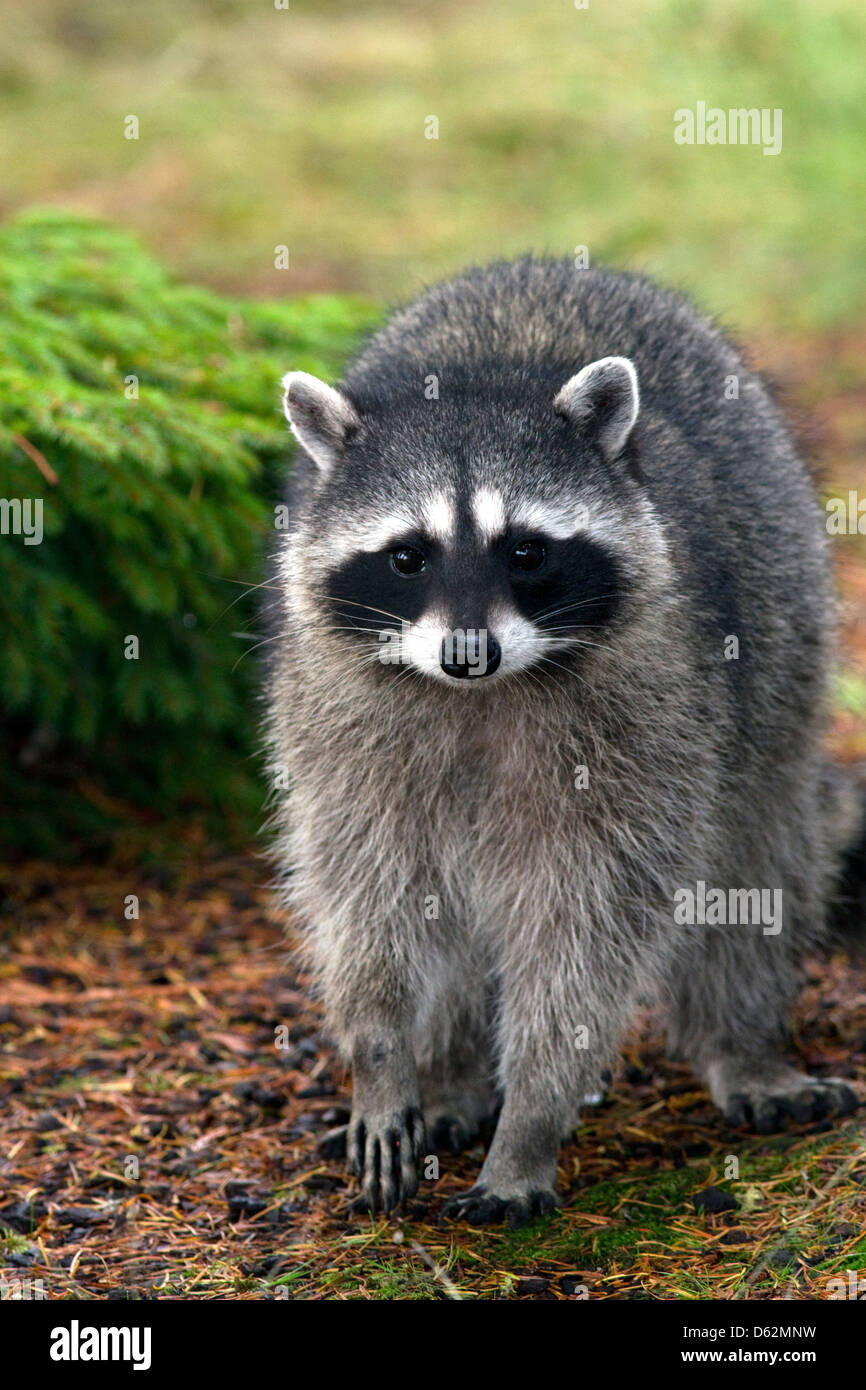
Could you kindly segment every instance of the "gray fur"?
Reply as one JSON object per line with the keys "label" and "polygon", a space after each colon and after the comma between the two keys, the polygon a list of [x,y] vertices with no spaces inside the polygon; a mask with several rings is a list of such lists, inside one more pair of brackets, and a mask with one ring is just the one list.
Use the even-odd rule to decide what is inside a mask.
{"label": "gray fur", "polygon": [[[498,1096],[502,1111],[477,1186],[452,1209],[471,1220],[522,1219],[553,1204],[559,1143],[575,1124],[582,1096],[600,1090],[639,1000],[651,991],[668,1003],[672,1049],[689,1060],[727,1116],[766,1128],[784,1113],[806,1115],[855,1103],[844,1084],[810,1081],[781,1060],[799,958],[824,942],[827,904],[856,816],[822,754],[833,616],[824,530],[810,478],[766,389],[722,336],[679,298],[636,278],[530,259],[469,272],[397,314],[362,352],[345,377],[342,445],[326,420],[326,469],[302,451],[293,494],[293,527],[276,558],[283,600],[270,692],[269,745],[273,766],[290,768],[291,794],[277,793],[274,812],[285,897],[303,925],[330,1026],[355,1074],[349,1156],[370,1205],[388,1207],[414,1190],[422,1107],[429,1126],[467,1142]],[[614,617],[590,642],[566,634],[561,654],[485,680],[448,683],[410,667],[395,676],[378,662],[374,615],[367,634],[341,630],[327,602],[336,569],[384,515],[412,516],[444,491],[461,506],[482,485],[506,499],[588,515],[590,532],[615,556],[626,592]],[[674,894],[700,880],[718,887],[782,888],[785,924],[776,936],[753,926],[678,926]],[[590,364],[622,357],[635,369],[641,408],[631,429],[627,370],[614,368],[612,408],[594,415],[574,377]],[[486,620],[458,610],[471,580],[462,573],[449,604],[455,626]],[[725,639],[738,637],[739,660],[725,660]],[[727,378],[738,378],[738,399],[724,399]],[[575,768],[588,768],[588,787],[575,787]],[[424,392],[435,375],[439,399]]]}

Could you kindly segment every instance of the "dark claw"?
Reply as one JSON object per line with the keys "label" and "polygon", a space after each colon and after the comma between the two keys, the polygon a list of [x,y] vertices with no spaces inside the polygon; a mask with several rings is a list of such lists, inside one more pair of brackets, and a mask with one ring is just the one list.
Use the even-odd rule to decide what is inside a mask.
{"label": "dark claw", "polygon": [[852,1088],[842,1083],[836,1089],[838,1101],[839,1115],[846,1115],[854,1112],[859,1108],[860,1104],[859,1098]]}
{"label": "dark claw", "polygon": [[380,1159],[381,1154],[379,1138],[372,1138],[368,1154],[365,1150],[363,1171],[364,1177],[363,1190],[366,1201],[371,1211],[375,1212],[378,1205],[379,1197]]}
{"label": "dark claw", "polygon": [[463,1221],[473,1225],[486,1225],[500,1223],[504,1218],[507,1204],[499,1197],[483,1195],[479,1189],[472,1189],[464,1198],[451,1199],[443,1209],[443,1216],[449,1220]]}
{"label": "dark claw", "polygon": [[747,1096],[741,1093],[736,1093],[728,1097],[724,1114],[725,1122],[734,1127],[742,1127],[749,1126],[752,1121],[752,1108]]}
{"label": "dark claw", "polygon": [[549,1214],[558,1206],[554,1193],[544,1190],[535,1190],[523,1197],[503,1199],[493,1194],[488,1194],[485,1187],[478,1185],[462,1196],[451,1198],[443,1205],[442,1216],[448,1220],[461,1220],[473,1225],[488,1225],[506,1223],[512,1228],[520,1227],[537,1217]]}
{"label": "dark claw", "polygon": [[417,1164],[424,1147],[424,1131],[423,1118],[417,1109],[409,1106],[403,1114],[400,1128],[388,1127],[377,1133],[368,1132],[366,1121],[360,1120],[354,1128],[348,1126],[347,1160],[349,1171],[362,1181],[362,1193],[351,1202],[353,1211],[389,1212],[416,1193],[418,1186]]}
{"label": "dark claw", "polygon": [[364,1162],[366,1146],[366,1127],[362,1119],[353,1132],[350,1124],[347,1130],[347,1169],[353,1176],[360,1177],[364,1170]]}
{"label": "dark claw", "polygon": [[758,1100],[757,1104],[750,1107],[753,1112],[752,1119],[752,1125],[758,1134],[770,1134],[776,1132],[784,1127],[785,1117],[785,1111],[784,1104],[780,1098],[770,1096]]}
{"label": "dark claw", "polygon": [[807,1123],[814,1120],[822,1120],[834,1109],[832,1093],[828,1090],[806,1088],[790,1098],[788,1109],[791,1116],[801,1123]]}
{"label": "dark claw", "polygon": [[769,1134],[781,1130],[789,1118],[797,1124],[808,1124],[822,1121],[830,1115],[847,1115],[857,1109],[860,1103],[854,1091],[843,1082],[830,1081],[822,1084],[808,1085],[793,1093],[766,1094],[753,1099],[744,1093],[734,1093],[728,1099],[724,1114],[726,1122],[735,1127],[748,1127],[761,1134]]}

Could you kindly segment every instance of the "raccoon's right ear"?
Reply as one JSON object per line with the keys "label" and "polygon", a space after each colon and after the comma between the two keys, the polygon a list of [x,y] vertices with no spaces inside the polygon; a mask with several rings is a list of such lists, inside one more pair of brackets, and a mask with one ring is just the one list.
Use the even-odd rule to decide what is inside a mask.
{"label": "raccoon's right ear", "polygon": [[606,357],[589,364],[566,382],[554,399],[554,409],[577,425],[593,434],[600,450],[606,458],[613,459],[623,450],[640,411],[637,373],[631,361],[624,357]]}
{"label": "raccoon's right ear", "polygon": [[329,472],[340,453],[349,435],[361,423],[354,407],[345,395],[308,373],[301,371],[287,373],[282,380],[284,412],[295,436],[323,473]]}

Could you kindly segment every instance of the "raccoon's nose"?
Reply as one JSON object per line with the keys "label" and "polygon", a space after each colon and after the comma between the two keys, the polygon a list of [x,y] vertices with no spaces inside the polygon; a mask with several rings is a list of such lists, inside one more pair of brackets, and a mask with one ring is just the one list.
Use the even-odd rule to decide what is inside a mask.
{"label": "raccoon's nose", "polygon": [[501,649],[496,639],[489,634],[481,635],[475,631],[466,634],[465,641],[457,643],[447,638],[443,640],[441,651],[441,668],[449,675],[456,678],[478,678],[493,674],[500,664],[501,658]]}

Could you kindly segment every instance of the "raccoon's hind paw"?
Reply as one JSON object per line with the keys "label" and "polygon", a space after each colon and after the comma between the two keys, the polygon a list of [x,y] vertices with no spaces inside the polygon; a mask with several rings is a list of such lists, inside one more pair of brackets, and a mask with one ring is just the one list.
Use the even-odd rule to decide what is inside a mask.
{"label": "raccoon's hind paw", "polygon": [[361,1181],[362,1193],[353,1203],[353,1209],[388,1212],[415,1194],[418,1188],[418,1163],[425,1147],[425,1129],[420,1109],[408,1107],[402,1111],[383,1116],[367,1115],[352,1116],[346,1135],[347,1160],[349,1171]]}
{"label": "raccoon's hind paw", "polygon": [[838,1078],[816,1079],[802,1073],[793,1073],[781,1084],[772,1082],[762,1086],[753,1082],[738,1089],[732,1087],[721,1106],[727,1124],[737,1127],[749,1127],[762,1134],[767,1134],[784,1128],[789,1119],[797,1124],[806,1124],[830,1117],[850,1114],[859,1107],[859,1099],[847,1082]]}
{"label": "raccoon's hind paw", "polygon": [[448,1220],[465,1221],[473,1225],[482,1225],[506,1223],[511,1227],[522,1226],[534,1218],[547,1215],[559,1206],[559,1200],[551,1189],[533,1189],[523,1193],[501,1196],[488,1191],[485,1185],[478,1184],[461,1196],[455,1196],[447,1201],[442,1210],[443,1217]]}
{"label": "raccoon's hind paw", "polygon": [[470,1078],[463,1077],[456,1081],[433,1076],[428,1071],[420,1076],[422,1103],[427,1134],[433,1151],[457,1154],[471,1146],[479,1136],[482,1126],[493,1119],[498,1108],[495,1094],[483,1075]]}
{"label": "raccoon's hind paw", "polygon": [[483,1127],[493,1122],[496,1112],[495,1100],[488,1096],[482,1103],[474,1095],[463,1099],[458,1098],[453,1104],[444,1103],[434,1108],[425,1107],[425,1124],[432,1150],[436,1152],[458,1154],[470,1147],[479,1137]]}
{"label": "raccoon's hind paw", "polygon": [[463,1116],[442,1114],[436,1116],[433,1121],[426,1121],[431,1147],[435,1152],[457,1154],[469,1147],[478,1136],[479,1128]]}

